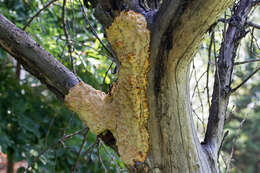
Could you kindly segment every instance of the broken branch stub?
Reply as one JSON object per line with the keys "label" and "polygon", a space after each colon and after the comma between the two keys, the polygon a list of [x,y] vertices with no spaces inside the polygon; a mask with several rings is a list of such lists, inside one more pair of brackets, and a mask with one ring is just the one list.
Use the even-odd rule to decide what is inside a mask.
{"label": "broken branch stub", "polygon": [[147,130],[147,121],[149,114],[146,92],[147,90],[147,74],[149,66],[149,51],[150,33],[147,27],[146,18],[142,15],[132,11],[123,12],[118,16],[107,30],[107,36],[121,63],[118,80],[114,85],[110,94],[106,94],[100,91],[96,90],[90,86],[81,82],[72,88],[65,99],[65,104],[72,110],[77,112],[82,121],[88,126],[93,133],[98,134],[108,130],[112,133],[116,140],[118,151],[123,162],[129,165],[133,165],[137,162],[144,162],[149,148],[149,136]]}

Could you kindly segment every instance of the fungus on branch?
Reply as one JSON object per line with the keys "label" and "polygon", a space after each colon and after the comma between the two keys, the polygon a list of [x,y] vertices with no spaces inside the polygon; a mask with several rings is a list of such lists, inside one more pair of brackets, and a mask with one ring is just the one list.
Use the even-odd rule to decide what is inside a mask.
{"label": "fungus on branch", "polygon": [[66,97],[65,100],[66,105],[72,110],[78,113],[79,116],[82,120],[90,129],[93,133],[98,134],[108,130],[112,133],[116,140],[116,142],[121,159],[128,165],[134,165],[136,161],[141,162],[145,161],[149,146],[149,136],[147,130],[147,121],[149,114],[146,92],[147,88],[147,74],[149,66],[149,51],[150,33],[147,27],[146,18],[142,15],[132,11],[123,12],[118,16],[107,30],[107,36],[121,63],[118,80],[112,89],[111,93],[107,94],[97,90],[88,85],[81,82],[72,88]]}

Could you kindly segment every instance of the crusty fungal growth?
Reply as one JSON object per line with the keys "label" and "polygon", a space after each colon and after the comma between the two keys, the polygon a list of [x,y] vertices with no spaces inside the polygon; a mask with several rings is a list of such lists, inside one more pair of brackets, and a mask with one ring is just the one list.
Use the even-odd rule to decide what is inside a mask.
{"label": "crusty fungal growth", "polygon": [[149,146],[149,138],[147,130],[147,121],[149,114],[146,94],[147,84],[147,79],[146,75],[148,71],[149,65],[148,56],[149,58],[149,50],[150,34],[144,16],[141,15],[132,11],[123,12],[117,17],[115,19],[113,23],[107,30],[108,39],[116,52],[121,63],[118,81],[113,87],[112,92],[107,95],[100,91],[96,90],[87,84],[81,83],[72,88],[65,99],[66,105],[72,110],[78,113],[83,122],[89,127],[92,132],[99,134],[106,130],[110,130],[115,138],[121,159],[128,165],[134,165],[136,161],[141,162],[145,161]]}

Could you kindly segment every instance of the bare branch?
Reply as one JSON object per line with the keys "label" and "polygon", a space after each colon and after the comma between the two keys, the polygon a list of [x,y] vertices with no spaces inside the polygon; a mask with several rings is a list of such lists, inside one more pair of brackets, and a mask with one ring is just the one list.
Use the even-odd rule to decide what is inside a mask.
{"label": "bare branch", "polygon": [[85,129],[82,129],[68,135],[66,135],[61,138],[56,142],[50,145],[38,154],[28,166],[29,167],[27,167],[25,172],[26,172],[31,168],[35,161],[37,161],[40,157],[42,155],[54,147],[59,144],[63,144],[63,142],[67,140],[72,138],[72,137],[85,131],[88,131],[88,128],[83,128]]}
{"label": "bare branch", "polygon": [[78,153],[77,159],[71,171],[71,173],[74,173],[76,171],[77,167],[80,157],[80,155],[86,141],[87,136],[89,131],[88,127],[85,132],[84,137],[82,143],[80,147],[80,149]]}
{"label": "bare branch", "polygon": [[100,154],[100,150],[102,143],[101,145],[102,141],[98,139],[99,143],[98,141],[98,154],[99,162],[101,163],[103,170],[104,168],[105,173],[108,173],[108,171],[104,164]]}
{"label": "bare branch", "polygon": [[76,74],[74,66],[74,61],[72,55],[72,48],[73,50],[72,45],[70,39],[70,37],[67,30],[65,15],[66,11],[66,0],[63,0],[62,13],[62,21],[64,33],[66,38],[66,42],[68,49],[70,57],[71,64],[71,68],[73,73]]}
{"label": "bare branch", "polygon": [[209,88],[209,71],[211,59],[211,52],[213,40],[214,36],[213,38],[213,34],[212,32],[209,46],[208,55],[208,59],[207,68],[206,73],[207,71],[206,84],[207,97],[207,101],[210,108],[210,103]]}
{"label": "bare branch", "polygon": [[116,55],[113,51],[114,50],[112,50],[105,45],[104,43],[99,37],[96,31],[95,32],[95,28],[91,25],[91,23],[86,15],[86,13],[85,9],[82,4],[81,1],[78,0],[78,1],[80,4],[83,14],[84,17],[87,24],[90,28],[90,30],[95,37],[97,38],[100,43],[104,48],[110,55],[111,56],[113,61],[115,61],[117,65],[120,65],[120,63]]}
{"label": "bare branch", "polygon": [[[205,124],[204,119],[201,119],[199,115],[198,115],[194,109],[192,109],[192,111],[196,117],[201,123],[203,127],[203,132],[205,132]],[[197,128],[198,128],[198,127],[197,126]]]}
{"label": "bare branch", "polygon": [[251,37],[250,42],[249,53],[251,57],[253,53],[254,36],[254,32],[255,28],[254,27],[251,31],[251,36],[250,34]]}
{"label": "bare branch", "polygon": [[[87,164],[90,158],[88,155],[91,155],[93,152],[94,148],[98,145],[98,141],[99,141],[97,137],[95,141],[92,145],[91,143],[91,147],[90,145],[87,150],[82,154],[82,158],[86,161]],[[85,156],[87,156],[87,159],[85,159]]]}
{"label": "bare branch", "polygon": [[24,31],[31,23],[34,19],[35,18],[40,15],[41,12],[47,8],[53,3],[57,1],[58,0],[53,0],[48,3],[42,8],[32,17],[30,19],[27,23],[23,28]]}
{"label": "bare branch", "polygon": [[[259,29],[260,29],[260,25],[252,22],[250,21],[245,22],[248,24],[246,25],[254,28]],[[218,22],[229,23],[231,20],[231,18],[226,19],[222,18],[221,18],[216,21]]]}
{"label": "bare branch", "polygon": [[47,147],[48,138],[50,131],[50,130],[53,125],[54,121],[56,117],[55,115],[51,120],[51,122],[49,124],[47,132],[45,138],[45,144]]}
{"label": "bare branch", "polygon": [[244,123],[246,119],[246,116],[245,116],[242,121],[241,121],[239,126],[237,135],[235,137],[232,142],[232,147],[229,159],[228,158],[226,170],[225,172],[228,173],[230,168],[231,161],[234,153],[235,147],[235,145],[236,141],[240,134],[240,132]]}
{"label": "bare branch", "polygon": [[213,158],[217,159],[217,152],[219,149],[221,144],[222,138],[223,129],[226,116],[226,112],[230,94],[231,88],[231,80],[236,52],[241,39],[248,33],[245,30],[247,23],[247,19],[248,15],[252,8],[252,0],[241,0],[237,6],[234,10],[233,15],[230,19],[229,24],[227,30],[224,34],[224,38],[219,52],[217,69],[215,75],[214,90],[212,96],[212,103],[210,109],[210,113],[208,121],[207,129],[204,141],[215,153],[213,156]]}
{"label": "bare branch", "polygon": [[125,170],[121,170],[120,165],[117,159],[115,159],[115,157],[109,152],[111,151],[108,151],[105,145],[102,140],[99,140],[99,141],[104,149],[105,152],[112,161],[116,163],[116,166],[118,170],[124,171]]}
{"label": "bare branch", "polygon": [[260,29],[260,25],[258,24],[256,24],[252,22],[249,21],[247,22],[248,26],[258,29]]}
{"label": "bare branch", "polygon": [[[34,19],[35,18],[40,15],[41,12],[47,8],[53,3],[57,1],[58,0],[53,0],[48,3],[41,9],[33,16],[32,16],[25,26],[21,29],[25,30],[26,30],[26,29],[31,23]],[[18,60],[17,62],[16,69],[16,75],[19,80],[20,78],[21,64]]]}
{"label": "bare branch", "polygon": [[51,91],[56,94],[58,98],[63,99],[70,89],[72,87],[78,83],[79,79],[70,71],[62,64],[49,53],[46,51],[37,43],[25,32],[17,27],[9,21],[2,15],[0,13],[0,46],[19,61],[23,66],[26,70],[39,79],[42,83],[46,84]]}
{"label": "bare branch", "polygon": [[253,72],[243,81],[236,87],[231,90],[231,94],[232,93],[236,91],[242,86],[253,76],[260,70],[260,67],[259,67]]}
{"label": "bare branch", "polygon": [[249,60],[240,62],[235,62],[234,65],[239,65],[249,63],[260,61],[260,59],[251,59],[253,60]]}
{"label": "bare branch", "polygon": [[222,139],[220,147],[218,151],[218,157],[219,157],[221,149],[225,140],[229,133],[228,129],[224,134],[223,139]]}

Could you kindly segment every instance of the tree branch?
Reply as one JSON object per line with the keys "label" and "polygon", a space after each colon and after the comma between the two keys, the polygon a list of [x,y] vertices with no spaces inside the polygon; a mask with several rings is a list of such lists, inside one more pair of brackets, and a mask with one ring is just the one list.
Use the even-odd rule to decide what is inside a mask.
{"label": "tree branch", "polygon": [[23,28],[23,30],[27,30],[26,29],[31,23],[34,19],[35,17],[39,16],[41,12],[47,8],[53,3],[57,1],[58,0],[53,0],[48,3],[42,8],[32,17],[30,19]]}
{"label": "tree branch", "polygon": [[88,135],[89,130],[88,127],[85,133],[84,132],[84,137],[82,141],[82,143],[80,147],[80,149],[78,153],[76,161],[71,171],[71,173],[75,173],[76,169],[77,169],[78,163],[79,162],[81,153],[85,143]]}
{"label": "tree branch", "polygon": [[239,65],[249,63],[260,61],[260,57],[259,59],[254,59],[240,62],[235,62],[234,65]]}
{"label": "tree branch", "polygon": [[71,68],[73,73],[75,74],[76,72],[74,66],[74,60],[72,55],[73,45],[72,47],[70,36],[67,30],[66,19],[66,0],[63,0],[62,13],[62,22],[63,30],[65,35],[66,41],[66,45],[67,45],[70,58]]}
{"label": "tree branch", "polygon": [[59,139],[59,140],[52,144],[47,147],[43,150],[33,159],[31,163],[29,163],[27,167],[25,172],[27,172],[29,168],[33,167],[32,166],[40,157],[41,156],[46,153],[46,152],[54,147],[59,144],[63,144],[64,142],[65,141],[72,138],[72,137],[85,131],[88,132],[88,128],[83,128],[85,129],[82,129],[68,135],[65,135]]}
{"label": "tree branch", "polygon": [[260,25],[258,24],[256,24],[252,22],[249,21],[247,22],[248,26],[258,29],[260,29]]}
{"label": "tree branch", "polygon": [[46,84],[49,89],[54,93],[55,93],[58,98],[63,99],[70,89],[70,88],[79,83],[79,79],[70,71],[62,64],[49,53],[46,51],[37,43],[25,32],[17,27],[9,21],[2,15],[0,13],[0,46],[10,54],[17,59],[17,61],[21,63],[25,69],[40,80],[44,84]]}
{"label": "tree branch", "polygon": [[213,153],[212,158],[217,159],[217,152],[220,147],[222,139],[224,123],[226,118],[226,112],[230,94],[231,88],[231,79],[233,70],[234,62],[236,55],[237,49],[241,39],[248,33],[245,30],[247,23],[247,19],[248,15],[252,8],[252,0],[241,0],[235,9],[233,15],[230,20],[228,28],[224,36],[224,40],[221,46],[218,59],[217,71],[215,74],[214,88],[212,96],[212,103],[210,109],[209,117],[208,122],[207,129],[205,137],[204,142]]}
{"label": "tree branch", "polygon": [[244,80],[237,86],[231,90],[231,94],[232,93],[236,91],[243,85],[253,76],[260,70],[260,67],[259,67],[253,72]]}
{"label": "tree branch", "polygon": [[[46,51],[37,43],[25,32],[17,27],[0,14],[0,46],[7,52],[14,57],[17,61],[21,63],[25,69],[47,86],[49,90],[53,92],[59,99],[63,100],[65,96],[69,93],[70,89],[82,81],[70,71],[61,63],[50,54]],[[115,149],[117,153],[115,143],[111,142],[115,139],[110,136],[105,134],[99,136],[103,139],[111,139],[109,141],[105,140],[105,143],[109,146]],[[89,85],[85,84],[86,86],[90,87]],[[88,99],[87,96],[83,98]]]}
{"label": "tree branch", "polygon": [[80,7],[83,13],[83,15],[87,25],[89,26],[90,30],[92,33],[100,43],[103,47],[110,55],[113,61],[116,62],[116,63],[118,66],[119,69],[120,63],[116,55],[113,51],[112,49],[111,51],[110,47],[107,47],[104,43],[99,37],[95,29],[92,25],[87,16],[86,17],[86,12],[80,0],[78,0],[78,1],[80,5]]}

